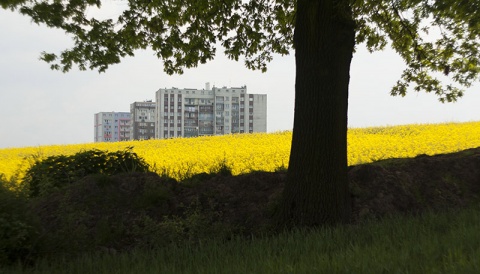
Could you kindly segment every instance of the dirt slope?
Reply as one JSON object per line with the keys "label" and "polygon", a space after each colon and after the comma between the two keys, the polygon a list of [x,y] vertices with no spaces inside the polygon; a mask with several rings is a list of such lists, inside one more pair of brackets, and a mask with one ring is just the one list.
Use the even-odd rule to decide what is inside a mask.
{"label": "dirt slope", "polygon": [[[139,173],[125,174],[108,177],[96,175],[85,178],[56,193],[39,199],[32,204],[32,210],[41,222],[45,239],[51,242],[58,242],[58,249],[75,247],[79,249],[97,247],[118,250],[128,249],[140,243],[149,243],[153,245],[160,242],[157,238],[152,238],[152,234],[174,241],[173,234],[182,237],[200,237],[200,233],[210,229],[215,233],[229,228],[228,232],[247,234],[264,232],[268,230],[272,211],[283,189],[286,177],[285,173],[256,172],[251,174],[236,176],[223,176],[219,175],[203,180],[198,178],[189,182],[177,183],[170,179],[163,178],[153,173]],[[467,206],[480,200],[480,148],[450,154],[431,156],[421,156],[411,159],[391,159],[369,164],[349,167],[349,177],[352,195],[353,223],[368,218],[380,218],[386,215],[402,213],[419,213],[427,209],[440,210]]]}

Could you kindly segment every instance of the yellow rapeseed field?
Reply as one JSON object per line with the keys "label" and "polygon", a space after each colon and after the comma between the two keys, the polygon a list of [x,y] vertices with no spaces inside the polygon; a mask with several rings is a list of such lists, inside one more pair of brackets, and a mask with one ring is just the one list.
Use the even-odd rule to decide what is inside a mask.
{"label": "yellow rapeseed field", "polygon": [[[224,161],[231,167],[234,174],[238,174],[256,170],[273,171],[280,167],[287,167],[288,163],[292,133],[286,131],[274,133],[242,134],[222,136],[191,138],[182,138],[163,140],[136,141],[109,143],[95,143],[0,149],[0,173],[10,178],[16,174],[21,177],[30,164],[32,156],[41,157],[46,157],[59,154],[70,155],[83,150],[96,149],[111,151],[123,150],[128,147],[133,147],[133,151],[142,157],[160,173],[165,172],[171,176],[180,178],[186,174],[192,174],[210,171]],[[381,159],[411,157],[421,154],[431,155],[435,154],[453,152],[480,146],[480,122],[410,125],[385,127],[351,128],[348,132],[348,161],[349,165],[372,162]]]}

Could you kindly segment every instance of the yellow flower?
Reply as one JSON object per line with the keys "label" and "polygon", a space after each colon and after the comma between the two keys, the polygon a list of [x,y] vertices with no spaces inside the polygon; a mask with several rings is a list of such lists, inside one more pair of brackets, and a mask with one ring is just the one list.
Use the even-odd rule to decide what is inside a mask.
{"label": "yellow flower", "polygon": [[[289,158],[292,135],[290,131],[271,133],[242,134],[192,138],[180,138],[164,140],[133,141],[109,143],[91,143],[71,145],[56,145],[35,147],[13,148],[0,149],[0,174],[4,174],[8,179],[16,175],[21,178],[28,168],[34,156],[39,159],[54,155],[70,155],[83,150],[98,149],[108,151],[122,150],[130,147],[159,173],[164,173],[178,179],[191,175],[203,172],[210,172],[223,162],[232,169],[233,175],[258,170],[273,171],[281,167],[288,167]],[[429,155],[453,152],[480,146],[480,122],[410,125],[384,127],[352,128],[348,129],[348,165],[354,165],[389,158],[397,158],[414,157],[420,154],[425,154]]]}

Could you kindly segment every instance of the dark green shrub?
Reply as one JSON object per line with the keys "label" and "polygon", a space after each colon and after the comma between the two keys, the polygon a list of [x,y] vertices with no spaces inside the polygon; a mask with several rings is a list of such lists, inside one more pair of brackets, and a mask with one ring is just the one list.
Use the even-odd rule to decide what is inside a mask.
{"label": "dark green shrub", "polygon": [[226,158],[222,159],[217,165],[213,166],[210,171],[210,174],[218,174],[224,176],[232,176],[232,169],[228,164]]}
{"label": "dark green shrub", "polygon": [[[173,194],[171,190],[165,185],[159,183],[155,181],[146,181],[143,190],[143,194],[135,199],[135,207],[140,208],[146,208],[157,205],[157,204],[161,204],[171,198]],[[164,179],[171,181],[176,183],[176,181],[169,179]]]}
{"label": "dark green shrub", "polygon": [[100,249],[127,250],[137,243],[131,236],[132,225],[137,217],[143,215],[151,216],[153,220],[160,219],[162,215],[168,214],[171,204],[167,203],[175,193],[169,187],[177,182],[164,180],[152,173],[131,173],[110,176],[99,174],[90,175],[49,195],[37,197],[30,200],[30,209],[42,220],[42,256],[47,257],[60,254],[74,257],[82,253],[95,251]]}
{"label": "dark green shrub", "polygon": [[228,238],[239,229],[221,222],[221,213],[215,209],[213,202],[207,205],[202,205],[197,198],[188,206],[180,205],[184,212],[182,215],[164,216],[162,220],[155,219],[145,214],[138,216],[130,231],[131,236],[135,238],[137,247],[144,248],[159,248],[167,246],[170,244],[182,244],[186,243],[195,244],[214,239],[223,240]]}
{"label": "dark green shrub", "polygon": [[189,187],[193,187],[206,181],[218,175],[214,173],[209,173],[203,172],[201,173],[200,173],[192,175],[188,178],[186,178],[182,181],[181,181],[183,185]]}
{"label": "dark green shrub", "polygon": [[11,190],[9,186],[15,183],[8,180],[0,173],[0,266],[13,263],[20,261],[24,262],[33,260],[36,240],[38,237],[38,230],[27,210],[27,197],[20,192]]}
{"label": "dark green shrub", "polygon": [[97,174],[112,175],[127,172],[145,172],[149,171],[149,165],[133,151],[131,147],[121,151],[111,152],[107,152],[94,149],[94,150],[83,151],[70,156],[61,155],[48,157],[42,160],[37,159],[27,171],[24,178],[24,183],[28,184],[31,197],[41,196],[49,193],[64,186],[72,183],[90,174]]}

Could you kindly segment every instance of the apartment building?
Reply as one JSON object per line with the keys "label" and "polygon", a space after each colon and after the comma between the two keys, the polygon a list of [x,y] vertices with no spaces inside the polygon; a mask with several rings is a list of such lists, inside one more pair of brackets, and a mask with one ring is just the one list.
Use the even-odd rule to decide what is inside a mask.
{"label": "apartment building", "polygon": [[130,140],[130,128],[131,116],[130,112],[100,112],[95,114],[94,115],[94,142],[108,142],[125,141]]}
{"label": "apartment building", "polygon": [[131,123],[130,131],[130,136],[131,140],[145,140],[155,138],[155,112],[156,104],[150,100],[149,101],[139,102],[135,102],[130,105]]}
{"label": "apartment building", "polygon": [[266,132],[267,126],[266,120],[267,112],[267,96],[264,94],[247,94],[247,86],[237,87],[216,87],[210,88],[210,84],[206,83],[205,89],[178,88],[160,89],[156,92],[156,132],[155,137],[161,139],[179,137],[190,137],[210,135],[219,135],[235,133],[243,133]]}

